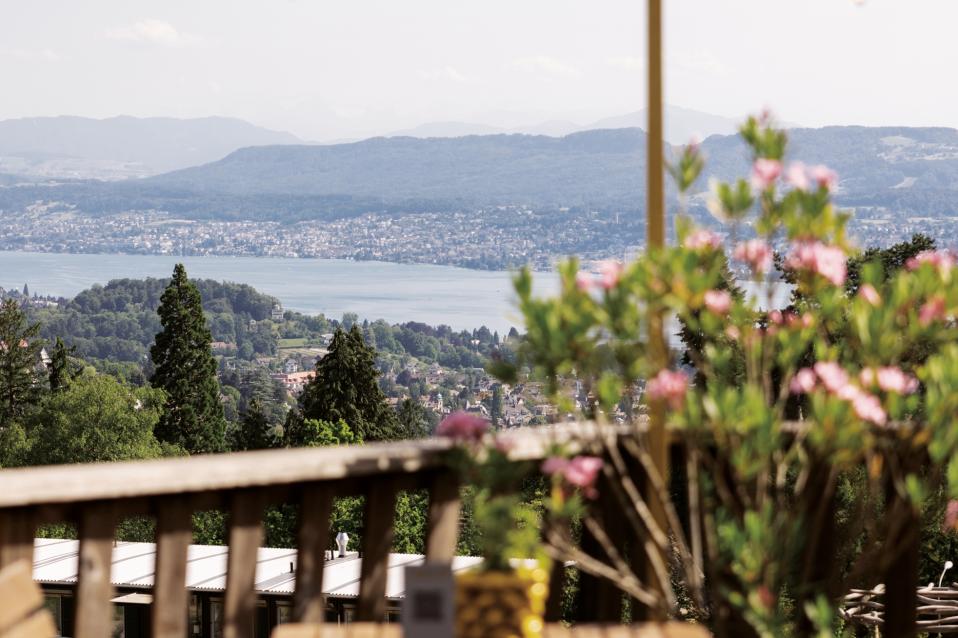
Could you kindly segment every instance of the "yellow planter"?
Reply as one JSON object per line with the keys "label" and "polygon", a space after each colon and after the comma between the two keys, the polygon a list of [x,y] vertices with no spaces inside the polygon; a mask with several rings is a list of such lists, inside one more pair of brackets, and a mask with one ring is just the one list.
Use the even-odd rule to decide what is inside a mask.
{"label": "yellow planter", "polygon": [[521,569],[511,572],[467,572],[456,576],[456,638],[537,638],[541,636],[544,623],[543,617],[548,591],[548,574],[543,568]]}

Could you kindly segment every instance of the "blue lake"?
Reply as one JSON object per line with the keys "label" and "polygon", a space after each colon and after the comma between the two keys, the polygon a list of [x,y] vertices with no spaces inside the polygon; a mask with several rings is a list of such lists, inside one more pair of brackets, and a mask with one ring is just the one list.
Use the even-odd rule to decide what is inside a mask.
{"label": "blue lake", "polygon": [[[70,297],[87,288],[119,278],[169,277],[176,262],[184,262],[190,277],[245,283],[279,299],[285,307],[301,312],[339,318],[346,312],[353,312],[365,319],[384,319],[391,323],[418,321],[432,325],[445,324],[455,329],[472,329],[484,325],[505,334],[513,326],[520,327],[509,272],[472,270],[448,266],[398,264],[385,262],[284,258],[232,257],[211,256],[185,257],[109,254],[61,254],[0,251],[0,287],[21,289],[26,282],[32,292]],[[536,293],[549,294],[557,290],[559,278],[553,273],[535,273]],[[788,291],[780,288],[772,305],[781,305]],[[753,289],[754,285],[745,282],[745,289]]]}

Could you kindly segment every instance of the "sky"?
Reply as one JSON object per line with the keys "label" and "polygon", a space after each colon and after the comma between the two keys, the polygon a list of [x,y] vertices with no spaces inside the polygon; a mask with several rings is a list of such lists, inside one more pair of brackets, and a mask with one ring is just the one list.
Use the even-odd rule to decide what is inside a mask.
{"label": "sky", "polygon": [[[641,109],[645,99],[645,3],[640,0],[135,0],[0,0],[0,119],[67,114],[101,118],[116,115],[194,117],[216,115],[237,117],[317,141],[357,138],[437,121],[475,122],[508,128],[556,119],[584,123]],[[769,107],[784,121],[798,124],[935,125],[958,127],[958,83],[952,80],[958,64],[958,2],[949,0],[665,0],[666,100],[672,104],[734,118]]]}

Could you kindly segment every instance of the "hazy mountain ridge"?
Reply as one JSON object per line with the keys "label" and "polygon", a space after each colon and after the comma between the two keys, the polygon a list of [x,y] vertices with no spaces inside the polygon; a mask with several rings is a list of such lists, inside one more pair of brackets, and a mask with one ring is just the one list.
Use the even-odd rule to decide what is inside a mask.
{"label": "hazy mountain ridge", "polygon": [[108,178],[134,177],[160,173],[216,160],[239,148],[256,145],[275,144],[300,144],[304,141],[289,133],[269,130],[235,118],[215,117],[185,119],[164,117],[140,118],[121,116],[104,119],[96,119],[73,116],[57,116],[14,119],[0,121],[0,171],[4,172],[47,177]]}
{"label": "hazy mountain ridge", "polygon": [[[9,187],[0,189],[0,208],[12,211],[41,198],[77,203],[80,210],[90,214],[135,209],[168,210],[184,217],[269,220],[320,219],[378,211],[433,210],[515,204],[543,207],[573,206],[598,210],[641,209],[645,200],[645,133],[637,129],[606,129],[575,133],[561,138],[510,134],[453,138],[374,138],[349,144],[246,147],[218,161],[141,180],[107,184],[92,182],[62,184],[55,187]],[[819,129],[792,129],[790,159],[826,164],[838,171],[841,181],[837,197],[839,204],[882,207],[909,214],[953,214],[958,212],[958,130],[939,128],[833,126]],[[749,173],[747,149],[738,137],[714,135],[701,144],[707,159],[707,173],[699,182],[696,190],[705,191],[709,175],[728,179]]]}
{"label": "hazy mountain ridge", "polygon": [[[598,129],[638,128],[645,130],[647,123],[647,111],[643,109],[630,113],[607,117],[585,123],[578,123],[568,120],[549,120],[517,126],[503,126],[472,122],[451,121],[426,123],[415,127],[388,133],[384,137],[400,137],[404,136],[424,138],[437,137],[460,137],[472,135],[512,134],[541,135],[560,137],[574,133]],[[740,120],[666,104],[664,119],[664,137],[669,143],[682,144],[693,138],[703,139],[715,134],[725,135],[735,134]]]}

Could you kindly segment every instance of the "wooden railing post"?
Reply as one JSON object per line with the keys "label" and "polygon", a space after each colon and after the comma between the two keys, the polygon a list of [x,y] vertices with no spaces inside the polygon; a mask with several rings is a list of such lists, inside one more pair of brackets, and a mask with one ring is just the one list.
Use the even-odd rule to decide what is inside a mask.
{"label": "wooden railing post", "polygon": [[296,622],[316,624],[321,623],[325,620],[326,602],[322,590],[325,553],[329,547],[330,518],[333,499],[332,492],[327,486],[315,485],[304,489],[300,505],[298,550],[293,618]]}
{"label": "wooden railing post", "polygon": [[188,606],[189,596],[186,585],[187,552],[192,539],[192,511],[188,497],[165,498],[158,507],[157,517],[155,578],[152,611],[152,634],[154,638],[182,638],[188,632]]}
{"label": "wooden railing post", "polygon": [[232,502],[229,526],[229,542],[226,591],[225,596],[223,632],[224,638],[252,638],[256,595],[254,588],[258,551],[263,539],[263,526],[262,519],[265,502],[264,494],[260,491],[244,492],[234,493]]}
{"label": "wooden railing post", "polygon": [[357,622],[381,622],[385,621],[386,603],[385,599],[389,552],[392,544],[397,490],[396,484],[387,478],[372,484],[366,494],[362,546],[361,576],[359,596],[357,603]]}
{"label": "wooden railing post", "polygon": [[36,521],[33,511],[28,508],[18,508],[11,510],[0,512],[0,569],[20,560],[26,560],[32,570]]}
{"label": "wooden railing post", "polygon": [[456,552],[459,530],[461,503],[458,478],[452,471],[441,471],[436,474],[429,491],[429,518],[425,548],[427,562],[439,562],[450,563]]}
{"label": "wooden railing post", "polygon": [[79,526],[79,548],[78,579],[75,616],[75,638],[108,638],[112,635],[113,623],[112,597],[113,589],[110,579],[116,525],[118,520],[118,511],[115,503],[108,502],[88,506],[84,509]]}

